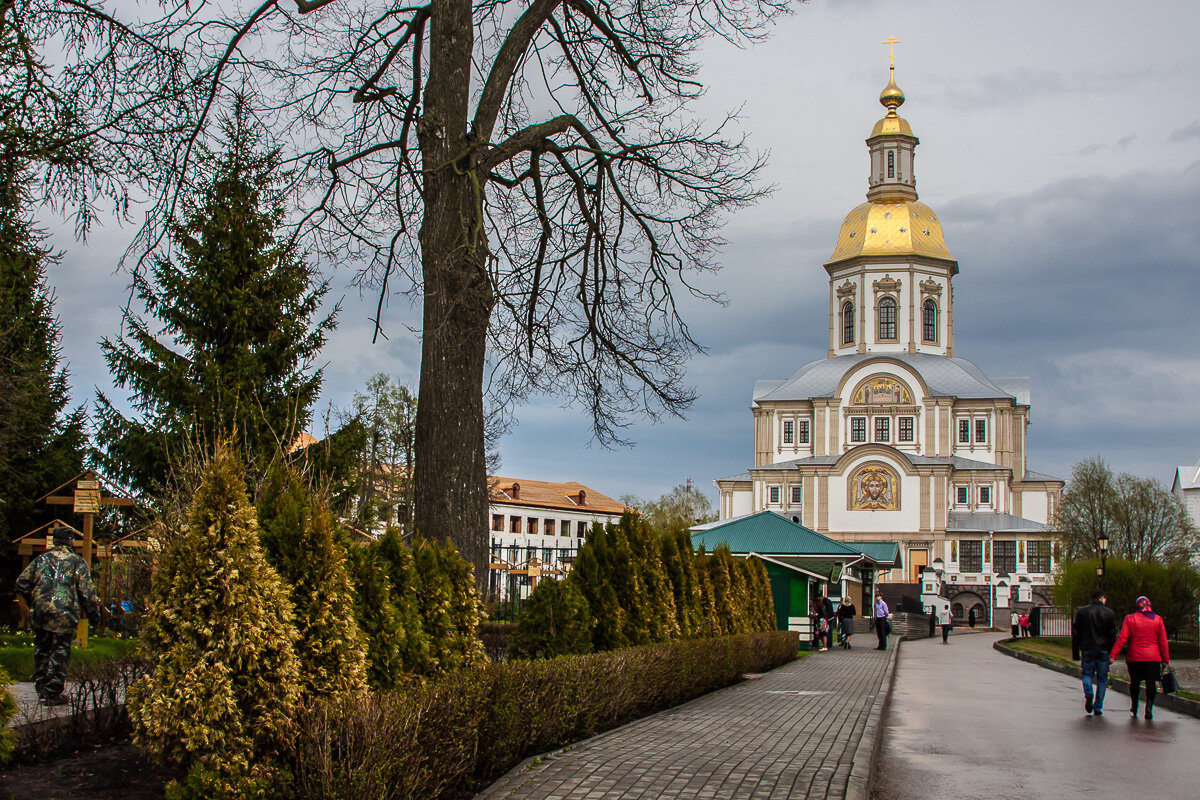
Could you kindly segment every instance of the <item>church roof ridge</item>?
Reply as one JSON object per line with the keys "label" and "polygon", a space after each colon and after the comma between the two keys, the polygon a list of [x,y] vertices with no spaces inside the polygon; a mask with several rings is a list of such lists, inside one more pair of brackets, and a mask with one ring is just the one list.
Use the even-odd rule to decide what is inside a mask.
{"label": "church roof ridge", "polygon": [[905,364],[920,374],[934,396],[949,396],[972,399],[1008,397],[1017,400],[1017,395],[1004,389],[987,377],[977,365],[967,359],[923,353],[859,353],[814,360],[802,366],[789,378],[782,381],[758,381],[755,385],[754,402],[766,400],[798,400],[816,397],[833,397],[843,375],[864,361],[875,358],[888,358]]}
{"label": "church roof ridge", "polygon": [[987,511],[950,511],[946,527],[948,533],[952,531],[981,532],[1023,532],[1048,530],[1047,526],[1032,520],[1001,512]]}

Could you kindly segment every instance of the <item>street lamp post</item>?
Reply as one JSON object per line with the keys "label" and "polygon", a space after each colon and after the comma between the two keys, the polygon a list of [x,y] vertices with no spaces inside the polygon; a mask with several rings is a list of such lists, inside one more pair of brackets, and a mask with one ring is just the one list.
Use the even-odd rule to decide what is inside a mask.
{"label": "street lamp post", "polygon": [[1101,563],[1097,568],[1098,581],[1100,590],[1105,592],[1106,559],[1110,541],[1106,535],[1102,535],[1098,541],[1101,559]]}

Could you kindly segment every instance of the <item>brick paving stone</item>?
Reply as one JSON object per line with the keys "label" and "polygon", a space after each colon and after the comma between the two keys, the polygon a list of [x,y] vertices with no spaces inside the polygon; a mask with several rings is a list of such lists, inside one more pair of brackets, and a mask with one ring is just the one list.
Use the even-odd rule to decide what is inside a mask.
{"label": "brick paving stone", "polygon": [[792,800],[824,798],[840,800],[865,797],[879,722],[894,667],[895,647],[884,653],[868,648],[819,652],[763,675],[521,764],[480,793],[475,800],[627,800],[689,797],[698,800]]}

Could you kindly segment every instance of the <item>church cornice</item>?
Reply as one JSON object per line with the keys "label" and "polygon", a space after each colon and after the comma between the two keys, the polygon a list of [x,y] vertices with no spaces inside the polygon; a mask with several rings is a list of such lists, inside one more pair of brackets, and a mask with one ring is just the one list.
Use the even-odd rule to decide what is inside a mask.
{"label": "church cornice", "polygon": [[858,255],[828,261],[823,266],[831,278],[835,272],[841,273],[848,269],[885,265],[899,271],[923,267],[940,271],[947,271],[950,276],[958,275],[958,260],[911,254],[901,255]]}

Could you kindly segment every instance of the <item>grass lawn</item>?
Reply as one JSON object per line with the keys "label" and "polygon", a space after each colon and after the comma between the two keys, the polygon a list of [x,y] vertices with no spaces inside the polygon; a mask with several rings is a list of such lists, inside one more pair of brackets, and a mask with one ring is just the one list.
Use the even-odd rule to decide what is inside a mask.
{"label": "grass lawn", "polygon": [[[31,681],[34,669],[34,659],[33,636],[29,634],[0,634],[0,664],[14,682]],[[137,640],[89,636],[87,650],[72,647],[71,663],[98,663],[116,657],[127,655],[136,647]]]}

